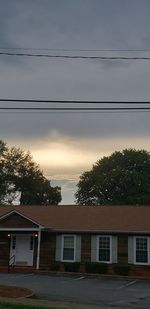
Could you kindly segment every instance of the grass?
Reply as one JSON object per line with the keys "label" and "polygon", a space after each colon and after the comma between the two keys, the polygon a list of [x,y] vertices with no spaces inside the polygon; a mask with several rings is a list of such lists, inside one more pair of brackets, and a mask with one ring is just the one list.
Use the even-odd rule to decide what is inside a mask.
{"label": "grass", "polygon": [[42,305],[44,306],[33,305],[23,304],[19,303],[21,304],[17,303],[18,304],[14,303],[2,302],[0,300],[0,308],[5,309],[5,308],[8,309],[6,308],[11,309],[56,309],[56,307],[46,306]]}

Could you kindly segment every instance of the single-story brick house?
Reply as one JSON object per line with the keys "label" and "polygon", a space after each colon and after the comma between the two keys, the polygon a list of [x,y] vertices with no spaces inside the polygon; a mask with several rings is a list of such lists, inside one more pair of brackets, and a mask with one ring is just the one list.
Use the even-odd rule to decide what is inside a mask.
{"label": "single-story brick house", "polygon": [[0,269],[7,267],[8,264],[15,264],[15,268],[41,269],[48,270],[54,263],[59,262],[62,270],[66,262],[71,263],[80,262],[80,271],[84,271],[84,265],[88,262],[100,262],[108,264],[108,273],[113,273],[115,265],[125,264],[129,266],[129,275],[139,275],[150,276],[150,206],[68,206],[0,206]]}

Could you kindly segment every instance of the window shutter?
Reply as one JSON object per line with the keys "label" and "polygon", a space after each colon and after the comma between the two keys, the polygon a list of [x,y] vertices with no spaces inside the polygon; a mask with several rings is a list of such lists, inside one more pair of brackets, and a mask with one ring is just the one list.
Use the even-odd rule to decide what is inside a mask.
{"label": "window shutter", "polygon": [[133,236],[129,236],[128,239],[128,262],[129,264],[133,264],[134,262],[134,240]]}
{"label": "window shutter", "polygon": [[116,236],[112,236],[112,263],[117,263],[118,259],[118,237]]}
{"label": "window shutter", "polygon": [[76,235],[76,247],[75,256],[75,260],[76,262],[80,262],[81,260],[81,236],[80,235]]}
{"label": "window shutter", "polygon": [[97,260],[97,236],[93,235],[92,237],[91,235],[91,262],[96,262]]}
{"label": "window shutter", "polygon": [[62,239],[62,235],[56,235],[56,261],[61,261],[61,253]]}

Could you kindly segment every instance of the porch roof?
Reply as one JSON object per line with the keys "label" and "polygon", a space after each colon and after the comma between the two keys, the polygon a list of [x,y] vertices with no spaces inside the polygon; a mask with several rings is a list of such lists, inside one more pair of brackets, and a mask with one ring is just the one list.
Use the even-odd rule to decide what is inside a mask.
{"label": "porch roof", "polygon": [[51,229],[54,231],[68,231],[72,232],[77,231],[85,232],[83,231],[91,232],[100,232],[98,231],[107,232],[129,232],[133,233],[138,232],[142,233],[146,232],[150,233],[150,206],[84,206],[70,205],[48,206],[16,206],[0,206],[0,219],[7,214],[11,214],[13,210],[19,213],[31,220],[35,221],[41,226],[47,229]]}

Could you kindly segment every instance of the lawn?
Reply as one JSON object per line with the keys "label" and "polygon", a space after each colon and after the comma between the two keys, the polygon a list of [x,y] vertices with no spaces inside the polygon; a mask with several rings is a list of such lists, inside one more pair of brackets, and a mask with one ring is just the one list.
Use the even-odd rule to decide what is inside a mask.
{"label": "lawn", "polygon": [[[6,309],[4,308],[8,309],[6,308],[11,309],[57,309],[55,308],[57,307],[45,306],[30,305],[26,304],[17,304],[13,303],[1,302],[0,300],[0,309]],[[60,309],[62,309],[61,307]],[[65,309],[64,307],[63,309]],[[58,306],[57,308],[58,309]]]}

